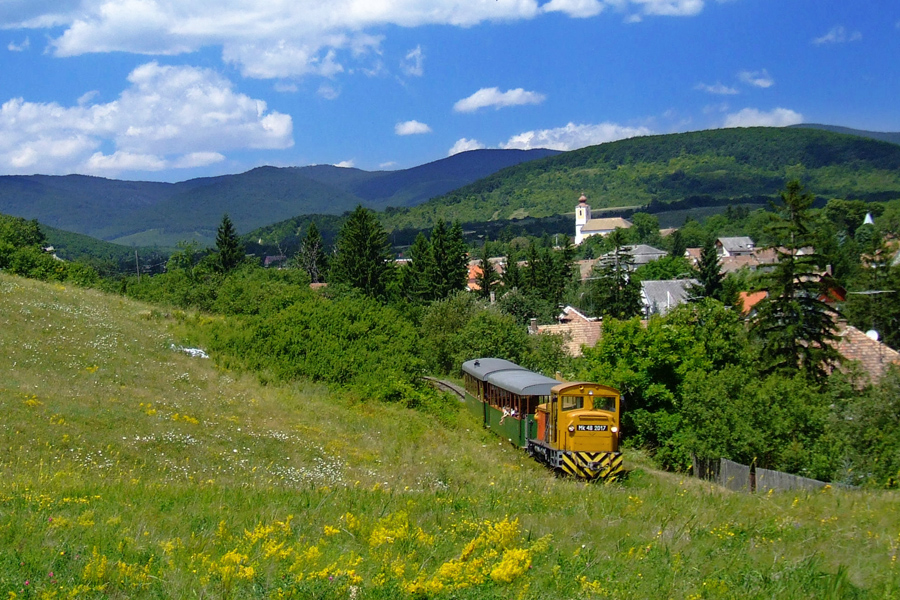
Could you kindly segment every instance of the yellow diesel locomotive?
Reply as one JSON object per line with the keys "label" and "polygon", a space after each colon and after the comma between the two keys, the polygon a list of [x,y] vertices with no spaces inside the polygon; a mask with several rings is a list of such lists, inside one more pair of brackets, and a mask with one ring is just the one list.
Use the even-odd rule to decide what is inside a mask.
{"label": "yellow diesel locomotive", "polygon": [[611,480],[620,475],[623,469],[619,444],[621,395],[618,390],[601,384],[585,382],[562,382],[528,370],[507,360],[492,358],[480,358],[465,362],[462,367],[466,388],[465,402],[486,426],[527,451],[529,455],[552,468],[588,480]]}

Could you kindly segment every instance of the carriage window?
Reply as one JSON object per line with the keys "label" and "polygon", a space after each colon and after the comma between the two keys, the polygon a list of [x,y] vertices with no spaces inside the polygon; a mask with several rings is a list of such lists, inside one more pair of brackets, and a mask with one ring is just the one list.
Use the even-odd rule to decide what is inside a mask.
{"label": "carriage window", "polygon": [[598,410],[615,412],[616,408],[616,396],[593,396],[593,410]]}
{"label": "carriage window", "polygon": [[562,395],[561,398],[561,410],[564,411],[583,408],[584,404],[584,396],[578,396]]}

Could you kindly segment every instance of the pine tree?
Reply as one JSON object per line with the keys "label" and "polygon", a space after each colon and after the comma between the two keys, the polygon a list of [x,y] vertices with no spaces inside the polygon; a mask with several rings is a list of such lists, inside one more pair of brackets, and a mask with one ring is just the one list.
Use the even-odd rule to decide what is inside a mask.
{"label": "pine tree", "polygon": [[221,223],[217,230],[216,243],[217,251],[216,264],[216,268],[219,272],[226,273],[232,270],[243,261],[245,254],[245,250],[243,245],[239,239],[233,224],[227,213],[224,215]]}
{"label": "pine tree", "polygon": [[805,193],[799,181],[790,181],[781,195],[782,205],[777,207],[778,215],[769,230],[778,259],[773,270],[766,278],[768,297],[758,305],[758,310],[753,326],[753,331],[761,343],[762,372],[784,371],[788,373],[802,371],[817,379],[823,377],[841,357],[832,344],[837,338],[833,309],[820,299],[827,291],[818,272],[818,257],[809,247],[813,239],[810,223],[809,210],[814,199],[811,193]]}
{"label": "pine tree", "polygon": [[478,265],[481,273],[476,277],[476,284],[479,288],[478,295],[485,299],[489,299],[494,286],[498,283],[499,277],[489,259],[487,251],[487,243],[482,247],[480,259]]}
{"label": "pine tree", "polygon": [[521,290],[523,287],[523,282],[522,271],[518,264],[518,256],[514,249],[510,247],[505,260],[506,265],[501,280],[506,291],[517,289]]}
{"label": "pine tree", "polygon": [[349,285],[374,298],[386,299],[395,274],[394,265],[388,236],[373,211],[363,208],[360,204],[349,216],[340,231],[336,245],[336,251],[332,262],[329,281]]}
{"label": "pine tree", "polygon": [[546,288],[545,282],[546,263],[535,241],[532,241],[527,250],[527,260],[525,269],[523,274],[524,286],[524,291],[535,296],[542,297]]}
{"label": "pine tree", "polygon": [[306,271],[309,276],[312,283],[319,283],[323,281],[327,270],[327,256],[324,249],[324,244],[320,233],[315,223],[316,222],[312,222],[302,243],[297,258],[302,269]]}
{"label": "pine tree", "polygon": [[431,261],[429,265],[428,276],[432,299],[439,300],[447,297],[465,287],[468,275],[468,262],[461,227],[458,222],[453,225],[448,232],[444,219],[439,219],[433,228],[430,241],[431,247]]}
{"label": "pine tree", "polygon": [[468,281],[468,268],[469,262],[468,247],[465,241],[461,223],[457,219],[450,228],[448,235],[448,257],[449,261],[448,270],[448,277],[453,291],[465,289]]}
{"label": "pine tree", "polygon": [[627,251],[621,229],[617,229],[608,235],[609,242],[613,245],[613,250],[601,258],[598,266],[595,271],[596,277],[593,281],[591,295],[598,312],[605,317],[620,319],[628,319],[641,313],[640,285],[632,275],[633,267],[633,257]]}
{"label": "pine tree", "polygon": [[692,288],[692,295],[713,298],[723,302],[723,282],[724,276],[721,271],[721,266],[716,247],[715,241],[712,237],[708,237],[702,248],[699,262],[697,267],[698,269],[697,279],[700,285]]}
{"label": "pine tree", "polygon": [[408,251],[408,261],[403,270],[403,278],[402,285],[403,295],[409,300],[415,302],[424,302],[431,299],[431,291],[428,278],[429,273],[433,270],[431,248],[429,241],[423,233],[419,231],[413,244]]}
{"label": "pine tree", "polygon": [[670,241],[671,247],[670,252],[670,256],[675,257],[684,257],[687,248],[681,231],[676,229],[670,236]]}

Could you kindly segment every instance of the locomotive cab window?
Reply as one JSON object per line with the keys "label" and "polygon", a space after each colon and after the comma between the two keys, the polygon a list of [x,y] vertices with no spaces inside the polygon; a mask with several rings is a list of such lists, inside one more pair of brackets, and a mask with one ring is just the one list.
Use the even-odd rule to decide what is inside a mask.
{"label": "locomotive cab window", "polygon": [[560,407],[562,411],[567,411],[576,409],[580,409],[584,407],[584,396],[562,395],[560,399]]}
{"label": "locomotive cab window", "polygon": [[593,396],[593,410],[616,412],[616,396]]}

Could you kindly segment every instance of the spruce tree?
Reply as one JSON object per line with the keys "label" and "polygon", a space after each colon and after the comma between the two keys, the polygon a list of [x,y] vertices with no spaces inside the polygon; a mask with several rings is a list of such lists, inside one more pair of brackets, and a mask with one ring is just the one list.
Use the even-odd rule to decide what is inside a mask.
{"label": "spruce tree", "polygon": [[432,299],[428,277],[433,268],[432,261],[431,247],[429,241],[423,233],[419,231],[413,244],[408,251],[408,261],[403,270],[402,293],[409,300],[415,302],[424,302]]}
{"label": "spruce tree", "polygon": [[522,271],[518,264],[518,255],[514,249],[510,246],[505,261],[506,265],[501,280],[506,291],[517,289],[521,290],[523,287],[523,282]]}
{"label": "spruce tree", "polygon": [[481,273],[476,277],[476,284],[479,288],[478,295],[485,299],[489,299],[492,290],[499,280],[499,277],[494,269],[493,264],[490,262],[487,250],[487,244],[482,246],[480,259],[478,265]]}
{"label": "spruce tree", "polygon": [[217,252],[216,263],[216,268],[219,272],[226,273],[232,270],[243,261],[245,254],[245,250],[243,245],[239,239],[233,224],[226,212],[223,216],[222,221],[217,230],[216,242]]}
{"label": "spruce tree", "polygon": [[769,230],[778,261],[765,280],[768,297],[759,304],[753,330],[761,345],[762,372],[793,372],[802,371],[816,379],[823,377],[841,358],[833,344],[837,340],[834,310],[820,298],[828,292],[818,272],[818,257],[810,248],[814,236],[810,226],[809,210],[814,200],[812,194],[805,192],[797,180],[789,182],[781,195],[781,205],[776,207],[777,215]]}
{"label": "spruce tree", "polygon": [[600,315],[617,319],[629,319],[641,313],[640,285],[632,275],[633,267],[633,258],[624,245],[624,237],[622,229],[616,229],[607,236],[614,249],[602,258],[595,270],[595,278],[591,286],[591,297]]}
{"label": "spruce tree", "polygon": [[302,243],[297,258],[302,269],[306,271],[309,276],[312,283],[319,283],[323,281],[327,270],[327,256],[324,249],[324,244],[320,233],[315,223],[316,222],[312,222]]}
{"label": "spruce tree", "polygon": [[691,289],[693,295],[712,298],[723,302],[723,282],[724,276],[721,271],[721,264],[718,256],[714,238],[710,236],[707,239],[702,248],[699,262],[697,268],[698,269],[697,278],[699,285]]}
{"label": "spruce tree", "polygon": [[671,248],[669,254],[673,257],[684,257],[687,247],[682,234],[680,230],[677,229],[671,234],[670,239]]}
{"label": "spruce tree", "polygon": [[329,281],[349,285],[374,298],[386,299],[395,274],[390,243],[387,234],[373,211],[364,208],[360,205],[351,213],[339,232],[335,254],[332,262]]}
{"label": "spruce tree", "polygon": [[451,283],[453,291],[465,289],[468,281],[468,268],[469,262],[468,247],[465,241],[461,223],[458,220],[453,223],[448,233],[448,258],[449,262],[448,269],[448,278]]}
{"label": "spruce tree", "polygon": [[468,273],[468,259],[462,233],[462,229],[458,222],[454,223],[448,231],[446,224],[443,219],[439,219],[433,228],[430,241],[431,247],[431,261],[429,265],[428,277],[432,299],[439,300],[447,297],[457,291],[464,289],[467,281]]}

